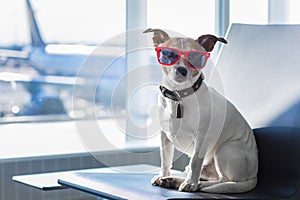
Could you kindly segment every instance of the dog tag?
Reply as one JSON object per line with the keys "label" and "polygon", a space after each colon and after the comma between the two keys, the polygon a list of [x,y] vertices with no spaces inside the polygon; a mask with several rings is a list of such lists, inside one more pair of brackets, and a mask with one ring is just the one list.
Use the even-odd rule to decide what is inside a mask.
{"label": "dog tag", "polygon": [[183,116],[183,105],[179,103],[177,106],[177,113],[176,118],[182,118]]}

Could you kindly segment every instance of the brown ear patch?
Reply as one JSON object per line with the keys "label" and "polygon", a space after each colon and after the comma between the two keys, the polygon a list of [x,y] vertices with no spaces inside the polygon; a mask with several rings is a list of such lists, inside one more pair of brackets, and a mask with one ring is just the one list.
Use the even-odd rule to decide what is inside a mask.
{"label": "brown ear patch", "polygon": [[208,35],[203,35],[197,38],[199,39],[196,39],[196,43],[197,41],[207,52],[211,52],[213,49],[217,41],[227,44],[227,41],[223,38],[219,38],[213,35],[207,34]]}
{"label": "brown ear patch", "polygon": [[165,32],[163,30],[157,29],[152,29],[150,28],[142,32],[145,33],[154,32],[153,36],[152,40],[153,38],[153,42],[154,46],[157,46],[162,43],[168,40],[169,39],[170,39],[169,35]]}

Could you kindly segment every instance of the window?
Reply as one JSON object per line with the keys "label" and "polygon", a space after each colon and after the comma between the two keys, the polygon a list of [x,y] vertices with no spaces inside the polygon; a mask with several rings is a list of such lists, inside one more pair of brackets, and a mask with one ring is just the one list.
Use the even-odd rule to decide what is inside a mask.
{"label": "window", "polygon": [[176,1],[168,0],[161,1],[159,0],[148,0],[148,27],[165,29],[168,30],[173,31],[192,38],[196,38],[201,35],[210,33],[211,34],[215,34],[215,1],[195,0]]}
{"label": "window", "polygon": [[[82,151],[72,119],[85,120],[91,119],[91,116],[101,120],[103,132],[107,133],[109,142],[114,140],[116,145],[125,143],[125,134],[116,134],[121,131],[114,127],[113,115],[110,110],[111,102],[111,92],[126,71],[126,64],[124,56],[125,48],[125,37],[116,37],[116,35],[125,33],[126,15],[126,0],[109,1],[89,0],[79,0],[75,2],[68,1],[48,0],[43,1],[35,0],[8,0],[1,3],[2,12],[0,14],[2,30],[0,34],[0,94],[0,125],[2,142],[6,144],[15,144],[14,138],[20,138],[19,134],[26,134],[25,139],[17,145],[13,145],[9,152],[3,150],[2,159],[7,154],[12,157],[17,156],[66,153]],[[113,60],[110,67],[104,70],[100,78],[93,73],[102,68],[107,60]],[[68,141],[78,141],[71,144],[58,144],[55,140]],[[31,122],[20,125],[5,125],[13,122]],[[89,70],[82,70],[79,77],[77,73],[82,69],[84,65],[90,65]],[[123,101],[126,91],[122,91],[117,98]],[[74,84],[78,86],[77,94],[73,95]],[[120,113],[124,108],[124,104],[120,103],[118,108]],[[106,51],[98,51],[99,45]],[[97,86],[93,87],[89,84],[97,82]],[[94,96],[88,96],[92,90]],[[54,140],[43,140],[48,137]],[[33,140],[40,145],[32,144]],[[98,147],[102,148],[100,140]],[[58,129],[51,129],[55,125]],[[39,131],[37,127],[44,129]]]}
{"label": "window", "polygon": [[300,16],[298,8],[299,8],[300,4],[300,2],[296,0],[288,0],[284,1],[286,2],[286,23],[293,24],[299,24],[300,22]]}
{"label": "window", "polygon": [[[1,88],[5,88],[6,97],[0,97],[0,116],[3,118],[15,116],[25,116],[52,115],[64,115],[71,118],[75,117],[72,109],[72,87],[76,79],[77,73],[81,66],[98,45],[116,35],[125,32],[125,0],[118,0],[113,2],[93,0],[71,2],[54,0],[44,1],[31,0],[27,1],[14,0],[3,3],[3,12],[1,12],[1,24],[3,28],[0,34],[0,73],[1,71],[0,80]],[[112,56],[114,51],[120,49],[125,51],[125,41],[120,40],[112,44],[107,44],[107,50],[104,54],[95,56],[99,59],[93,63],[100,62]],[[102,76],[106,86],[116,82],[116,81],[126,69],[124,59],[117,64],[121,65],[114,73],[113,77],[107,73]],[[87,88],[82,88],[82,95],[74,102],[83,105],[90,103],[84,96],[84,90]],[[27,94],[25,98],[16,101],[14,93],[21,91]],[[97,92],[95,99],[106,98],[107,93],[102,88],[101,92]],[[30,44],[32,39],[37,40],[40,33],[42,41],[37,44]],[[101,101],[105,105],[99,105],[102,109],[109,103]],[[93,71],[88,74],[84,74],[85,78],[92,75]],[[26,11],[28,10],[32,11],[32,18]],[[87,113],[82,113],[81,117],[85,117]],[[27,55],[29,57],[24,57],[21,51]],[[104,111],[100,111],[101,115],[104,116]],[[11,86],[9,91],[7,85]],[[37,26],[31,25],[36,23]]]}
{"label": "window", "polygon": [[267,24],[268,22],[268,0],[242,0],[244,1],[236,0],[230,0],[230,22],[233,23],[263,24]]}
{"label": "window", "polygon": [[[38,27],[37,31],[32,25],[32,18],[28,18],[26,11],[27,1],[16,0],[8,1],[1,6],[6,8],[0,14],[1,24],[5,27],[0,33],[0,92],[7,94],[0,97],[0,122],[5,123],[10,120],[21,121],[54,120],[54,121],[95,118],[107,122],[104,129],[108,134],[113,130],[108,127],[119,125],[114,132],[121,132],[121,141],[129,142],[126,128],[131,122],[127,121],[129,116],[135,128],[146,128],[148,132],[151,118],[151,109],[156,103],[157,87],[159,83],[161,72],[157,64],[153,48],[146,48],[140,51],[131,51],[130,54],[137,60],[145,55],[147,63],[156,67],[140,71],[133,68],[126,68],[127,61],[125,57],[126,43],[126,28],[129,20],[126,11],[126,6],[129,0],[102,1],[96,0],[79,0],[75,2],[56,0],[30,0],[32,10]],[[220,1],[194,0],[177,1],[167,0],[148,0],[144,12],[137,11],[136,19],[146,19],[146,22],[141,26],[164,29],[172,36],[177,34],[195,38],[203,34],[218,34],[218,21],[221,16],[227,18],[227,22],[236,23],[266,24],[276,21],[274,17],[284,18],[285,23],[298,23],[300,20],[297,9],[297,0],[289,0],[279,4],[271,4],[272,0],[230,0],[227,10],[224,15],[218,15],[216,7],[221,5]],[[147,80],[147,83],[131,91],[127,111],[125,101],[128,94],[128,85],[140,80]],[[44,43],[31,46],[30,42],[31,36],[36,36],[38,30]],[[78,85],[75,96],[73,90],[74,82]],[[146,141],[153,136],[146,133]],[[128,79],[127,73],[133,74],[132,79]],[[141,1],[129,1],[133,4]],[[83,69],[85,65],[90,65],[87,69]],[[99,68],[102,73],[99,79]],[[114,140],[114,136],[111,135],[110,140]],[[89,87],[91,83],[96,85]]]}
{"label": "window", "polygon": [[230,23],[237,23],[260,24],[300,24],[300,15],[298,9],[300,5],[299,1],[295,0],[246,0],[242,1],[236,0],[230,0]]}
{"label": "window", "polygon": [[[25,6],[25,1],[13,0],[9,1],[1,1],[0,6],[1,4],[0,21],[1,26],[0,37],[0,46],[4,47],[8,47],[11,49],[20,48],[24,45],[28,44],[29,42],[28,24],[25,17],[24,17],[26,13]],[[17,34],[19,33],[24,33],[22,34]]]}
{"label": "window", "polygon": [[37,18],[40,30],[46,43],[72,43],[99,44],[115,35],[125,31],[125,0],[117,0],[113,2],[109,1],[89,0],[81,0],[72,2],[68,1],[52,0],[43,1],[31,0],[34,7],[35,14]]}

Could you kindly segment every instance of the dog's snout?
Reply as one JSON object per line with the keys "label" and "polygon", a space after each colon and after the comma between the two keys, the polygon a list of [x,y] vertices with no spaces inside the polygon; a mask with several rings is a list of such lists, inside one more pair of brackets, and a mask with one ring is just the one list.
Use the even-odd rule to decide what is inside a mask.
{"label": "dog's snout", "polygon": [[183,67],[179,67],[175,69],[176,74],[177,74],[181,75],[185,77],[186,76],[188,71],[187,70],[187,69]]}

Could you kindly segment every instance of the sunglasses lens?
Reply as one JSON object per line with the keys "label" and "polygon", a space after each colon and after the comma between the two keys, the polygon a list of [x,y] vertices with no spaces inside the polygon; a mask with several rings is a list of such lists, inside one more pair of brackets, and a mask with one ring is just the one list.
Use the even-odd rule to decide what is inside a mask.
{"label": "sunglasses lens", "polygon": [[158,58],[160,62],[160,63],[165,64],[174,64],[176,61],[178,57],[178,55],[175,51],[167,49],[162,49],[159,51]]}
{"label": "sunglasses lens", "polygon": [[191,52],[187,55],[187,59],[189,63],[189,64],[198,69],[199,68],[205,67],[204,66],[206,62],[206,56],[203,54],[196,52]]}

